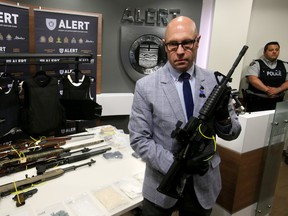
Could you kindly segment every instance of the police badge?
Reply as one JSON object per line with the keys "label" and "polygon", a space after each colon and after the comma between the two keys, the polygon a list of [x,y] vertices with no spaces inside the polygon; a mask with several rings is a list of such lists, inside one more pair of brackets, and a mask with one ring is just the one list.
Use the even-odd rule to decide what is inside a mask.
{"label": "police badge", "polygon": [[52,31],[56,28],[57,24],[57,20],[55,19],[46,18],[46,27],[51,31]]}

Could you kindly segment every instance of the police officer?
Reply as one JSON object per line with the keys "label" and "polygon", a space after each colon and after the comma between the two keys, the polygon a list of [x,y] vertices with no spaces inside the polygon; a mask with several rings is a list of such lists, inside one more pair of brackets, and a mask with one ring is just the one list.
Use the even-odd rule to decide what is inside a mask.
{"label": "police officer", "polygon": [[246,103],[246,111],[248,112],[268,110],[274,110],[277,102],[283,101],[284,97],[284,93],[288,88],[288,78],[287,74],[288,70],[288,63],[278,59],[280,51],[280,47],[279,42],[273,41],[266,44],[263,52],[263,56],[251,62],[246,73],[246,77],[248,82],[248,89],[246,89],[244,95],[244,99]]}

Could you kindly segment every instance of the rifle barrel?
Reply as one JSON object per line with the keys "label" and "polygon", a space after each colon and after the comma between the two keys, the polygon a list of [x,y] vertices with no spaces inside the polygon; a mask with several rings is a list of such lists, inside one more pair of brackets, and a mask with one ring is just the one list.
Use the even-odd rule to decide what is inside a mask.
{"label": "rifle barrel", "polygon": [[227,79],[226,85],[228,81],[231,77],[234,72],[235,69],[238,65],[242,58],[245,54],[248,48],[248,46],[246,45],[244,45],[239,53],[238,57],[237,57],[228,73],[226,77],[227,77],[226,81]]}

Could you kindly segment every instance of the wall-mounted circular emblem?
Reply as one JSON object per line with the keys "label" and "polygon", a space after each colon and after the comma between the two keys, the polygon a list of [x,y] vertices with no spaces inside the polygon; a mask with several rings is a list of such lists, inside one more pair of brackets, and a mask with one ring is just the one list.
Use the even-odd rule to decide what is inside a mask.
{"label": "wall-mounted circular emblem", "polygon": [[149,34],[140,37],[135,40],[132,44],[129,51],[129,57],[130,63],[134,69],[138,72],[146,75],[152,73],[165,64],[166,60],[166,56],[165,49],[162,42],[161,38],[155,35]]}
{"label": "wall-mounted circular emblem", "polygon": [[167,60],[165,49],[162,39],[164,35],[165,28],[157,27],[121,26],[121,43],[120,47],[122,64],[126,72],[132,80],[136,81],[144,76],[152,73],[165,64]]}

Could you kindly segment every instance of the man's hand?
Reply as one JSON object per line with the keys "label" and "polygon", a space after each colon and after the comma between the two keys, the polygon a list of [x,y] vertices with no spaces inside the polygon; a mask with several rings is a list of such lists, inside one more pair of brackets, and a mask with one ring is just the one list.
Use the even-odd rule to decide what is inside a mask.
{"label": "man's hand", "polygon": [[271,98],[277,98],[282,91],[281,87],[272,87],[268,86],[267,85],[268,89],[266,92],[267,95]]}
{"label": "man's hand", "polygon": [[228,109],[228,105],[230,100],[230,96],[231,90],[229,87],[224,94],[223,98],[215,112],[215,117],[217,122],[225,121],[226,120],[230,117]]}

